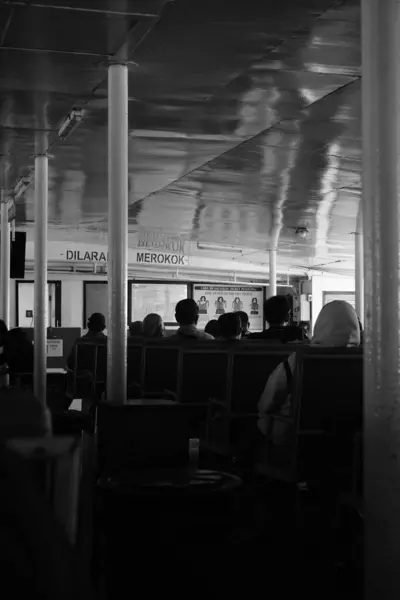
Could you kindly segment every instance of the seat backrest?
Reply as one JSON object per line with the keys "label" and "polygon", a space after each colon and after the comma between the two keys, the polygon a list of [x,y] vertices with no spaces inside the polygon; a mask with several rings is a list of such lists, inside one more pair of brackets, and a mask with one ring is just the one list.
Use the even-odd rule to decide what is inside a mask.
{"label": "seat backrest", "polygon": [[331,479],[341,473],[342,485],[347,475],[351,476],[354,447],[354,435],[362,428],[363,364],[361,349],[315,349],[311,349],[298,353],[295,377],[293,403],[297,428],[296,443],[294,447],[293,465],[296,465],[296,472],[301,479],[324,478]]}
{"label": "seat backrest", "polygon": [[231,408],[233,413],[244,414],[257,413],[257,405],[264,390],[268,378],[278,365],[294,351],[293,346],[281,344],[278,346],[272,346],[268,344],[253,346],[249,343],[235,350],[233,354],[232,379],[231,400]]}
{"label": "seat backrest", "polygon": [[73,365],[75,383],[73,393],[74,397],[85,397],[100,398],[105,388],[107,377],[107,342],[95,342],[83,340],[79,340],[75,345],[73,357]]}
{"label": "seat backrest", "polygon": [[95,379],[96,383],[105,383],[107,379],[107,343],[102,342],[97,344],[97,359],[95,375]]}
{"label": "seat backrest", "polygon": [[81,445],[79,437],[48,436],[30,439],[26,438],[15,438],[7,442],[8,447],[29,462],[32,471],[36,476],[37,482],[49,498],[53,506],[54,514],[64,527],[69,541],[73,544],[76,539],[78,523],[78,505],[81,469]]}
{"label": "seat backrest", "polygon": [[179,397],[182,402],[206,402],[211,398],[227,403],[229,398],[231,351],[227,348],[220,348],[202,345],[196,348],[195,346],[182,348],[182,355],[179,388]]}
{"label": "seat backrest", "polygon": [[99,471],[113,471],[134,466],[157,467],[178,467],[186,465],[189,457],[189,438],[198,436],[199,423],[206,418],[206,406],[184,405],[166,400],[138,400],[130,401],[125,405],[99,404],[97,415],[98,463]]}
{"label": "seat backrest", "polygon": [[127,378],[128,386],[134,383],[140,385],[141,380],[142,364],[143,345],[141,342],[137,343],[133,343],[132,341],[128,341],[127,358]]}
{"label": "seat backrest", "polygon": [[84,340],[78,340],[74,348],[74,354],[73,369],[78,372],[87,371],[94,373],[96,368],[97,358],[97,344],[93,342],[88,342]]}
{"label": "seat backrest", "polygon": [[298,410],[298,423],[299,433],[323,431],[327,433],[333,433],[350,429],[361,426],[362,418],[363,376],[363,361],[361,349],[339,348],[309,349],[305,352],[298,355],[298,368],[301,379],[297,393],[299,399]]}
{"label": "seat backrest", "polygon": [[142,386],[145,393],[163,392],[165,390],[177,392],[180,349],[179,345],[173,345],[168,342],[162,341],[156,344],[150,343],[145,345],[143,350],[144,354],[143,361],[143,375]]}

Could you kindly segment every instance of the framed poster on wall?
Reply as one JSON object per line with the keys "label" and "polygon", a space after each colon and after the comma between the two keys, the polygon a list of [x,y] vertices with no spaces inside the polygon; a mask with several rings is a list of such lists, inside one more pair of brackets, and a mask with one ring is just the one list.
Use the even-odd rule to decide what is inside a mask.
{"label": "framed poster on wall", "polygon": [[263,311],[264,291],[264,287],[232,286],[219,285],[221,286],[193,285],[193,297],[199,307],[199,326],[204,327],[209,320],[218,319],[220,315],[229,312],[245,311],[249,316],[251,331],[263,331]]}

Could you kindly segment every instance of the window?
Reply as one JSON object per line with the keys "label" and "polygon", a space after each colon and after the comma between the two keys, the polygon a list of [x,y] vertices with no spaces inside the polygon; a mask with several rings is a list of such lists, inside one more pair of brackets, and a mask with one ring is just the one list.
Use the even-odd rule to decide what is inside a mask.
{"label": "window", "polygon": [[108,313],[108,286],[107,282],[85,282],[84,289],[84,319],[83,328],[86,330],[88,319],[93,313],[100,313],[104,315],[107,321]]}
{"label": "window", "polygon": [[324,292],[324,300],[323,304],[325,305],[333,301],[338,300],[343,300],[347,302],[353,306],[354,309],[355,307],[355,293],[353,292]]}
{"label": "window", "polygon": [[152,313],[158,313],[163,319],[165,325],[176,327],[175,314],[175,309],[176,305],[179,301],[188,297],[188,288],[187,284],[164,283],[131,283],[131,321],[142,321],[147,314]]}

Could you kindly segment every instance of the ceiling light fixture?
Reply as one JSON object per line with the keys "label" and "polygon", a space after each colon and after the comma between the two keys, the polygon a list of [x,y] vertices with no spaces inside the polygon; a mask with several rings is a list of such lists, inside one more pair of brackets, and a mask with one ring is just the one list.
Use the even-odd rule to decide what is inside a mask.
{"label": "ceiling light fixture", "polygon": [[346,187],[337,188],[339,191],[356,195],[361,195],[362,193],[362,189],[357,187],[345,186]]}
{"label": "ceiling light fixture", "polygon": [[307,238],[309,232],[308,228],[304,226],[301,226],[296,228],[295,233],[297,236],[303,239]]}
{"label": "ceiling light fixture", "polygon": [[26,190],[30,184],[30,178],[26,176],[22,176],[17,182],[14,187],[13,192],[12,194],[15,199],[19,198]]}
{"label": "ceiling light fixture", "polygon": [[61,140],[65,140],[72,132],[81,122],[84,115],[84,111],[77,109],[73,109],[68,115],[60,127],[58,131],[58,135]]}
{"label": "ceiling light fixture", "polygon": [[242,250],[239,248],[231,246],[218,245],[214,244],[202,243],[198,242],[196,247],[200,250],[204,250],[221,252],[225,252],[237,254],[242,254]]}

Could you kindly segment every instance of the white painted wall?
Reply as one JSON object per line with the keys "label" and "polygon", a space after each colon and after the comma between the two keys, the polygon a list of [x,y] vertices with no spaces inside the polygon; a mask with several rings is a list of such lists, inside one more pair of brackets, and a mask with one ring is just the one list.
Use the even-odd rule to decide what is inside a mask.
{"label": "white painted wall", "polygon": [[33,313],[34,307],[34,283],[27,283],[19,284],[18,293],[18,303],[19,323],[18,323],[20,327],[32,327],[34,322],[32,318],[26,318],[26,311],[30,309]]}
{"label": "white painted wall", "polygon": [[355,277],[336,276],[325,274],[312,277],[312,329],[319,314],[323,306],[323,298],[324,292],[355,292]]}

